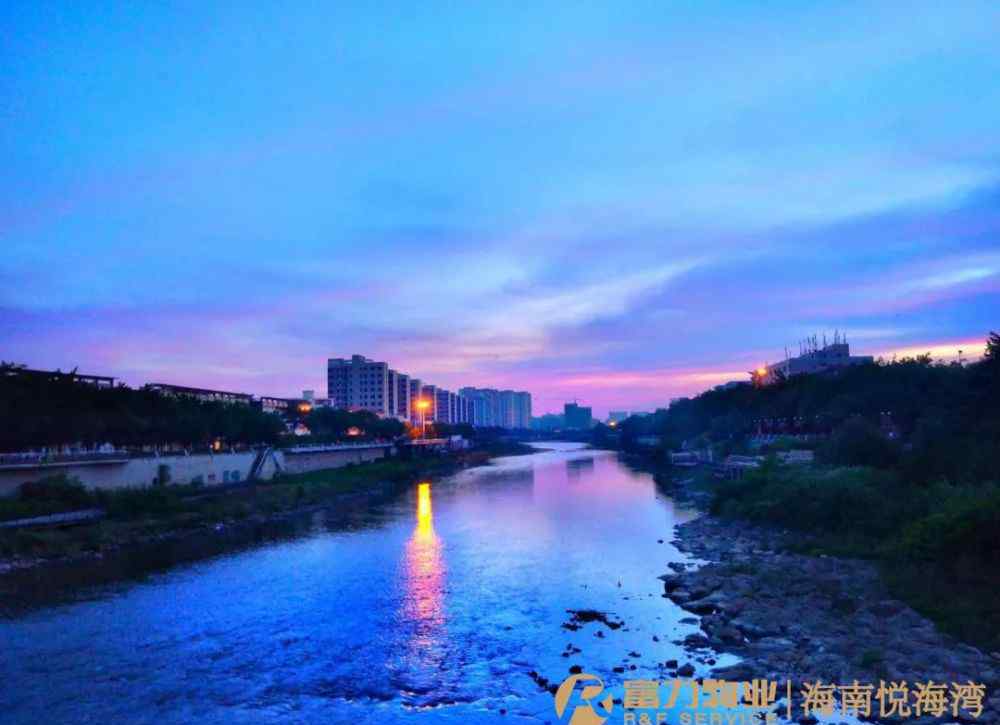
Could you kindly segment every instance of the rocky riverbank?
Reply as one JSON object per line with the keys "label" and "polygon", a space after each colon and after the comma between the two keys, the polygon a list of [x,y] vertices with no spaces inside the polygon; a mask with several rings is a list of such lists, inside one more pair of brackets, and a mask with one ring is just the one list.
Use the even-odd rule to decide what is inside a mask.
{"label": "rocky riverbank", "polygon": [[982,715],[977,719],[960,712],[958,717],[907,717],[905,723],[959,722],[1000,723],[1000,653],[985,653],[939,632],[932,623],[888,593],[873,564],[864,561],[794,554],[787,551],[788,533],[707,515],[677,526],[675,546],[708,564],[700,566],[673,565],[671,573],[664,575],[665,595],[683,608],[701,616],[702,635],[689,636],[684,644],[694,654],[709,649],[741,656],[741,664],[713,671],[716,676],[730,680],[761,678],[779,681],[791,680],[799,690],[802,681],[843,684],[856,681],[878,685],[879,680],[914,683],[980,683],[987,686]]}

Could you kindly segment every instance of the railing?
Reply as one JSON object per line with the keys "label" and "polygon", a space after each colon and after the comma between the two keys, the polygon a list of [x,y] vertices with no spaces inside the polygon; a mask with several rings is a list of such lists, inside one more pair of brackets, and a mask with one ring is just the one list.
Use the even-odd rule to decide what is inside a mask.
{"label": "railing", "polygon": [[129,452],[116,450],[116,451],[64,453],[22,453],[0,454],[0,466],[23,466],[44,465],[66,463],[105,462],[127,460],[130,456]]}
{"label": "railing", "polygon": [[388,448],[395,444],[390,441],[374,441],[370,442],[319,444],[293,447],[279,450],[285,453],[297,454],[306,453],[314,453],[335,451],[365,449],[376,448]]}

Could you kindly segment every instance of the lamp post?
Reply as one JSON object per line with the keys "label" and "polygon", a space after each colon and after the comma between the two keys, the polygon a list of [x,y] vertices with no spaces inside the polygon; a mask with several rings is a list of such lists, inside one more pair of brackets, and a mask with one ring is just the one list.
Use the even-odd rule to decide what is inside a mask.
{"label": "lamp post", "polygon": [[426,411],[429,406],[429,401],[421,398],[416,401],[416,406],[421,414],[421,437],[426,439]]}

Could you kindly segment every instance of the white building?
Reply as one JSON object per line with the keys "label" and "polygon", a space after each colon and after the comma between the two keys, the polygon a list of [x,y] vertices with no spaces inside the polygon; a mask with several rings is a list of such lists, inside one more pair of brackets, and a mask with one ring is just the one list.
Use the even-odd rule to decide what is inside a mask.
{"label": "white building", "polygon": [[390,409],[395,397],[390,391],[390,370],[387,363],[370,360],[360,355],[353,355],[350,359],[336,358],[328,360],[328,397],[334,407],[351,410],[367,410],[382,416],[395,415],[395,411]]}
{"label": "white building", "polygon": [[832,344],[820,346],[815,337],[805,341],[802,353],[796,357],[789,357],[777,363],[767,365],[750,372],[754,385],[767,385],[796,375],[826,373],[850,366],[873,363],[873,356],[852,356],[846,338],[842,338],[837,334]]}
{"label": "white building", "polygon": [[466,387],[460,390],[460,396],[468,401],[468,422],[481,427],[526,428],[530,427],[532,410],[531,394],[525,391],[486,389]]}

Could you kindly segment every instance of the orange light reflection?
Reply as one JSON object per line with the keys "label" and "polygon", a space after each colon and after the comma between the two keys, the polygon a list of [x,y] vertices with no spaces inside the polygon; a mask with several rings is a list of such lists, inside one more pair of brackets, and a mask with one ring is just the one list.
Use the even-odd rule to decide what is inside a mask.
{"label": "orange light reflection", "polygon": [[415,645],[424,646],[431,644],[435,630],[444,622],[443,604],[444,568],[440,541],[433,527],[433,514],[430,483],[419,483],[417,490],[417,519],[416,526],[406,546],[404,567],[406,592],[404,612],[408,618],[415,620],[422,625],[431,625],[418,628],[419,635]]}

